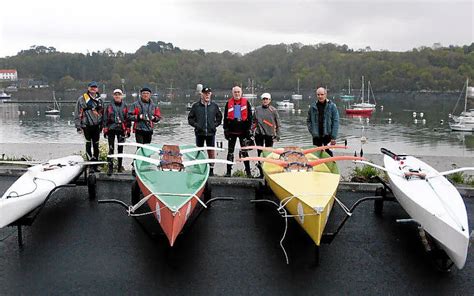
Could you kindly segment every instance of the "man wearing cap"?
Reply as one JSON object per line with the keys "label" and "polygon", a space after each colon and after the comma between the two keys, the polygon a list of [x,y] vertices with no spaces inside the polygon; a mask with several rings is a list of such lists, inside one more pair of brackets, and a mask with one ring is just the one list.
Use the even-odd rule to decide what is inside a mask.
{"label": "man wearing cap", "polygon": [[[241,148],[252,144],[251,136],[250,135],[252,119],[252,108],[250,103],[247,99],[242,97],[242,89],[238,86],[233,86],[232,91],[233,97],[229,99],[225,106],[224,113],[224,122],[223,126],[225,139],[228,140],[228,151],[227,160],[233,161],[234,157],[234,151],[237,139],[238,137]],[[244,161],[245,170],[247,177],[251,177],[250,165],[249,161]],[[231,177],[232,165],[227,165],[226,177]],[[242,151],[241,156],[244,157],[248,157],[248,151]]]}
{"label": "man wearing cap", "polygon": [[[192,105],[191,109],[188,115],[188,123],[194,128],[196,139],[196,147],[203,147],[205,142],[207,147],[215,147],[215,140],[216,128],[222,123],[222,114],[217,104],[211,101],[212,91],[210,87],[204,87],[201,92],[201,99]],[[208,150],[208,155],[210,159],[214,159],[215,155],[213,150]],[[209,175],[213,176],[214,163],[210,163],[210,171]]]}
{"label": "man wearing cap", "polygon": [[[87,92],[79,97],[76,105],[75,114],[75,126],[78,133],[84,135],[86,142],[86,153],[88,160],[98,160],[99,154],[99,141],[102,128],[103,118],[102,120],[103,112],[103,103],[98,92],[98,86],[97,82],[93,81],[88,84]],[[98,167],[93,166],[94,171],[98,171]]]}
{"label": "man wearing cap", "polygon": [[[278,112],[276,108],[271,105],[271,94],[265,93],[261,95],[262,102],[261,106],[256,107],[252,124],[252,130],[255,136],[255,142],[257,146],[273,147],[273,143],[280,140],[280,128],[281,126]],[[259,178],[263,178],[263,174],[260,162],[257,166],[259,170],[260,174]],[[257,150],[258,157],[263,150]]]}
{"label": "man wearing cap", "polygon": [[150,100],[151,94],[151,90],[147,87],[143,87],[140,91],[140,96],[136,102],[131,105],[128,112],[129,120],[134,122],[133,126],[133,130],[135,133],[136,142],[139,143],[146,144],[151,143],[153,132],[154,124],[161,120],[161,114],[160,109]]}
{"label": "man wearing cap", "polygon": [[[336,105],[331,101],[327,99],[327,92],[325,88],[319,87],[316,92],[316,99],[309,107],[307,118],[307,127],[313,138],[313,145],[318,146],[324,146],[328,144],[335,145],[339,126],[339,114]],[[331,150],[327,149],[325,151],[331,156],[333,155]]]}
{"label": "man wearing cap", "polygon": [[[114,153],[115,139],[116,137],[118,143],[125,143],[125,137],[130,137],[130,122],[128,119],[128,109],[126,103],[122,100],[123,93],[121,89],[115,89],[113,92],[113,101],[105,108],[103,120],[103,131],[104,137],[108,139],[109,151],[109,155]],[[109,158],[108,171],[108,175],[113,174],[113,159]],[[118,173],[125,171],[122,165],[122,158],[118,158]],[[123,146],[118,146],[118,153],[123,153]]]}

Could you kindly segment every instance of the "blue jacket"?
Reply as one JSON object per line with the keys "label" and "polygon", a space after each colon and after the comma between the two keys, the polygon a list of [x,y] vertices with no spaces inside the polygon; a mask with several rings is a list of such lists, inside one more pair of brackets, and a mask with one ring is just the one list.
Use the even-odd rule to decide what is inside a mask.
{"label": "blue jacket", "polygon": [[[336,105],[327,99],[327,103],[324,110],[324,116],[323,127],[324,135],[322,136],[329,135],[332,139],[336,139],[337,137],[339,126],[339,114]],[[312,137],[320,137],[319,133],[318,120],[318,110],[316,104],[316,100],[310,106],[308,111],[307,122],[308,131],[311,133]]]}

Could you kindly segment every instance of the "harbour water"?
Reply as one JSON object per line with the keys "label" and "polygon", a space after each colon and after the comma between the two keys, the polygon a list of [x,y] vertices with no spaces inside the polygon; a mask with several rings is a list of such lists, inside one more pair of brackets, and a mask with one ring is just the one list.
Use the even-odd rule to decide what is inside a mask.
{"label": "harbour water", "polygon": [[[439,94],[385,94],[378,99],[376,111],[368,118],[347,116],[344,112],[344,103],[335,99],[340,112],[339,142],[347,139],[350,147],[358,151],[363,148],[365,153],[379,153],[380,147],[387,147],[399,153],[433,156],[458,156],[467,157],[474,156],[474,133],[451,132],[448,125],[449,117],[458,97],[454,94],[445,95]],[[82,148],[83,138],[75,132],[73,115],[74,104],[63,103],[60,116],[47,116],[48,104],[34,103],[2,103],[0,107],[0,150],[8,156],[22,156],[17,153],[24,154],[25,150],[17,147],[27,145],[30,156],[34,157],[37,151],[34,144],[54,144],[58,147]],[[176,102],[171,105],[162,107],[163,120],[158,124],[153,141],[159,143],[194,143],[194,134],[187,122],[187,112],[185,104]],[[306,127],[306,118],[309,100],[304,100],[292,111],[280,110],[282,125],[282,137],[279,146],[290,145],[311,145],[311,138]],[[218,128],[217,140],[225,143],[222,128]],[[226,102],[217,98],[216,102],[223,108]],[[283,98],[273,98],[277,101]]]}

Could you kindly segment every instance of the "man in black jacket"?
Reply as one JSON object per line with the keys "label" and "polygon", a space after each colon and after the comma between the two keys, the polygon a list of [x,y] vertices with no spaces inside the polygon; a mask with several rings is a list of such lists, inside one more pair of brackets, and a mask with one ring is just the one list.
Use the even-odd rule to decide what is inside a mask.
{"label": "man in black jacket", "polygon": [[[222,123],[222,114],[217,104],[211,101],[212,91],[210,87],[203,87],[201,94],[201,100],[193,104],[188,116],[188,123],[195,129],[196,141],[196,147],[203,147],[205,142],[207,147],[215,147],[215,140],[216,128]],[[208,155],[210,159],[216,158],[213,150],[209,150]],[[213,162],[210,165],[210,171],[209,175],[213,177]]]}

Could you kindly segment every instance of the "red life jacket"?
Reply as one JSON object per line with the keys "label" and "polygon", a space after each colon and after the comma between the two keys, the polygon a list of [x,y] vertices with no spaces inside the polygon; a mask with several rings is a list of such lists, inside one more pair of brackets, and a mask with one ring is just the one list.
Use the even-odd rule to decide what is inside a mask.
{"label": "red life jacket", "polygon": [[[242,98],[237,102],[241,107],[241,115],[242,121],[246,121],[248,117],[247,100],[246,98]],[[237,101],[233,98],[231,98],[228,102],[228,107],[227,118],[231,120],[235,119],[234,118],[234,106],[236,102]]]}

